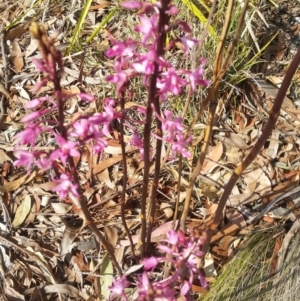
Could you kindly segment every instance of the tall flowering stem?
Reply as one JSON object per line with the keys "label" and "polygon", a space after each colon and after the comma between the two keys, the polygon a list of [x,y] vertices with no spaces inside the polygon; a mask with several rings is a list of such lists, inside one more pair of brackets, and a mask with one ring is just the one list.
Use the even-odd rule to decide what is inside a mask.
{"label": "tall flowering stem", "polygon": [[[160,102],[165,102],[170,95],[178,96],[185,87],[190,86],[193,93],[198,85],[207,85],[208,81],[202,79],[204,71],[205,60],[201,58],[200,65],[193,71],[177,69],[168,61],[164,57],[166,49],[171,48],[177,41],[182,43],[184,54],[188,55],[189,49],[198,45],[198,41],[190,37],[191,29],[186,23],[180,20],[171,24],[170,18],[178,13],[178,8],[171,4],[171,0],[163,0],[153,3],[132,1],[120,3],[127,9],[139,9],[140,24],[134,30],[142,35],[141,41],[129,39],[121,42],[111,38],[113,47],[106,52],[107,57],[115,57],[115,74],[107,77],[108,81],[117,85],[117,94],[120,98],[122,89],[130,83],[131,77],[142,76],[143,83],[148,93],[147,107],[144,111],[145,117],[143,133],[143,142],[135,131],[132,141],[140,150],[144,163],[144,169],[141,202],[141,228],[140,245],[142,258],[150,251],[151,235],[154,222],[155,205],[161,165],[162,141],[171,144],[172,158],[178,153],[188,158],[190,154],[186,149],[191,139],[190,134],[184,135],[183,118],[174,118],[172,111],[166,110],[162,113],[160,107]],[[149,174],[152,151],[150,141],[151,137],[156,138],[155,157],[155,169],[153,182],[150,192],[150,197],[148,202],[149,190]],[[175,28],[179,28],[185,35],[170,41],[166,48],[166,34]],[[156,133],[151,132],[153,118],[156,119]],[[147,201],[149,210],[146,214]]]}
{"label": "tall flowering stem", "polygon": [[[154,72],[151,78],[146,117],[146,122],[144,130],[144,140],[145,164],[143,181],[142,200],[142,207],[141,214],[142,218],[141,241],[141,252],[143,258],[146,250],[144,245],[146,229],[146,208],[148,185],[150,162],[150,144],[151,122],[153,106],[157,115],[160,117],[160,105],[159,96],[157,92],[157,79],[159,75],[159,65],[155,61],[154,66]],[[162,136],[162,123],[160,118],[156,118],[157,125],[156,128],[156,135],[160,138],[156,140],[155,165],[155,171],[150,198],[150,211],[147,235],[147,251],[150,252],[151,234],[154,221],[155,206],[157,189],[159,180],[161,160]],[[169,22],[170,16],[167,12],[169,8],[170,0],[161,0],[161,7],[159,10],[159,20],[157,28],[157,37],[156,44],[157,42],[156,51],[157,57],[163,57],[166,40],[166,28]]]}
{"label": "tall flowering stem", "polygon": [[[114,265],[120,275],[122,275],[122,271],[115,257],[113,248],[111,246],[105,239],[97,227],[90,214],[85,201],[82,196],[80,189],[80,184],[78,176],[76,172],[76,167],[72,156],[79,155],[79,152],[74,153],[73,148],[77,143],[68,142],[69,137],[67,127],[65,126],[64,109],[64,104],[67,97],[63,92],[61,86],[61,72],[63,67],[61,54],[54,46],[54,39],[49,39],[44,28],[37,23],[33,23],[30,29],[32,36],[39,41],[39,46],[42,53],[43,60],[42,63],[36,62],[39,67],[46,75],[45,80],[41,81],[43,83],[38,85],[36,89],[38,89],[48,81],[52,81],[54,85],[54,99],[57,103],[54,104],[58,111],[58,121],[60,136],[58,136],[61,143],[61,148],[54,152],[50,156],[50,160],[47,167],[51,167],[55,159],[59,158],[62,162],[67,164],[69,170],[68,173],[62,174],[58,183],[58,184],[54,190],[58,191],[62,197],[66,197],[68,189],[69,191],[69,196],[75,205],[81,209],[82,214],[85,224],[89,225],[99,243],[103,245],[109,254]],[[38,111],[33,113],[32,113],[34,117],[39,115]],[[25,120],[32,119],[27,117]]]}

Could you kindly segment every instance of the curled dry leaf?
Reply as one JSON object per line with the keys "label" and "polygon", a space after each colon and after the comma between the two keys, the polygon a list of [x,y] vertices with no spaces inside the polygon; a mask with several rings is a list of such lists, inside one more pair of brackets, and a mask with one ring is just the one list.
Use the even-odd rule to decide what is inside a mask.
{"label": "curled dry leaf", "polygon": [[64,294],[68,296],[68,297],[77,298],[81,296],[81,295],[78,289],[70,285],[66,284],[54,284],[52,285],[48,285],[44,287],[45,292],[48,293],[53,293]]}
{"label": "curled dry leaf", "polygon": [[4,193],[7,192],[15,191],[16,190],[23,184],[29,183],[30,181],[34,179],[37,174],[37,172],[35,171],[33,171],[30,176],[26,175],[16,180],[10,182],[0,187],[0,192]]}

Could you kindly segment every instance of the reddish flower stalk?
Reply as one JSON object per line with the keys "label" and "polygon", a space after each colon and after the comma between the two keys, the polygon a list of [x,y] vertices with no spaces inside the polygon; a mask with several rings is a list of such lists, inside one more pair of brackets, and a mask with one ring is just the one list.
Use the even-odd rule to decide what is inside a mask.
{"label": "reddish flower stalk", "polygon": [[[144,137],[149,139],[144,139],[144,151],[146,150],[145,141],[147,140],[148,148],[150,143],[152,109],[152,105],[156,114],[156,132],[157,138],[156,142],[155,163],[155,171],[150,197],[150,206],[149,219],[147,233],[147,239],[146,248],[147,254],[150,254],[152,229],[154,224],[154,220],[156,205],[156,197],[160,174],[162,139],[163,134],[162,129],[162,122],[160,114],[160,100],[157,91],[157,80],[159,76],[159,67],[156,62],[154,72],[151,78],[150,89],[149,93],[147,111],[149,111],[150,127],[144,127]],[[156,43],[157,43],[156,52],[157,57],[164,57],[164,50],[166,43],[166,28],[169,22],[170,16],[168,12],[171,1],[169,0],[161,0],[161,7],[159,11],[159,21],[157,27],[158,35]],[[148,156],[145,154],[145,160],[147,160],[147,170],[144,169],[143,188],[141,201],[146,209],[148,182],[146,187],[146,180],[149,179],[150,159],[148,149]],[[145,251],[143,244],[141,250],[143,256]],[[143,232],[141,232],[141,242],[143,242]],[[141,214],[145,216],[146,212],[141,212]]]}
{"label": "reddish flower stalk", "polygon": [[[111,246],[105,239],[97,227],[92,218],[85,202],[82,197],[80,189],[80,184],[78,176],[76,172],[76,168],[73,157],[79,155],[78,151],[74,147],[78,144],[69,140],[68,128],[65,126],[64,109],[64,105],[67,97],[62,91],[61,84],[61,71],[63,67],[62,62],[61,54],[54,46],[54,40],[49,38],[44,28],[37,23],[33,23],[30,29],[32,36],[39,41],[39,45],[42,55],[43,60],[35,65],[46,75],[45,79],[54,83],[54,90],[53,95],[56,102],[54,105],[58,111],[58,117],[59,135],[56,136],[61,147],[50,154],[48,158],[48,167],[52,166],[58,158],[63,164],[66,164],[66,173],[61,174],[60,179],[56,181],[58,184],[53,190],[58,192],[63,199],[68,195],[69,197],[77,207],[81,209],[84,221],[91,229],[99,243],[103,245],[109,254],[114,265],[120,275],[122,275],[122,271],[115,257],[113,248]],[[46,114],[49,110],[37,111],[33,113],[36,118]],[[24,123],[31,122],[33,118],[23,118]],[[43,79],[42,84],[38,83],[38,89],[47,82]],[[38,106],[40,101],[35,101],[33,107]],[[18,164],[21,163],[21,158],[19,158]],[[40,133],[37,130],[35,134]]]}

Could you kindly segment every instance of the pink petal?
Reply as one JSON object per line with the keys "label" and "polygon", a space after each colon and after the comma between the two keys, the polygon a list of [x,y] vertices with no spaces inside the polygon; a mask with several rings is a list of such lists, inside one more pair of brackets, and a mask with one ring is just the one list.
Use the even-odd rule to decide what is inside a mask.
{"label": "pink petal", "polygon": [[178,234],[173,230],[169,230],[167,233],[167,241],[174,246],[178,244]]}
{"label": "pink petal", "polygon": [[91,95],[86,93],[79,93],[78,95],[82,101],[92,102],[94,99],[95,98]]}
{"label": "pink petal", "polygon": [[145,269],[148,270],[155,268],[159,262],[159,258],[155,257],[149,257],[151,258],[147,258],[143,259],[142,263],[143,263]]}
{"label": "pink petal", "polygon": [[125,2],[121,2],[120,5],[125,8],[128,9],[138,9],[142,7],[142,3],[141,2],[133,1],[123,1]]}
{"label": "pink petal", "polygon": [[21,121],[23,123],[27,123],[37,119],[42,116],[49,112],[51,110],[49,109],[44,109],[46,110],[38,111],[34,112],[27,115],[22,118]]}

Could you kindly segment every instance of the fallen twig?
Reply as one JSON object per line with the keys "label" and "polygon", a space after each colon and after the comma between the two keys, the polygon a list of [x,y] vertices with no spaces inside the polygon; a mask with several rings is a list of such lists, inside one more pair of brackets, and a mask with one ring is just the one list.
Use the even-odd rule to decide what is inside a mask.
{"label": "fallen twig", "polygon": [[283,240],[282,244],[278,252],[278,259],[277,263],[276,272],[279,272],[283,265],[284,260],[290,243],[295,234],[300,230],[300,220],[298,217],[293,224],[291,228],[285,236]]}

